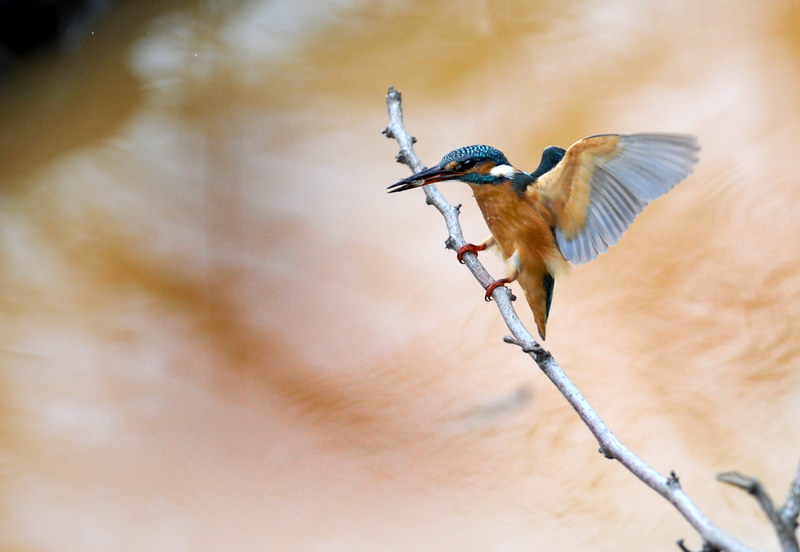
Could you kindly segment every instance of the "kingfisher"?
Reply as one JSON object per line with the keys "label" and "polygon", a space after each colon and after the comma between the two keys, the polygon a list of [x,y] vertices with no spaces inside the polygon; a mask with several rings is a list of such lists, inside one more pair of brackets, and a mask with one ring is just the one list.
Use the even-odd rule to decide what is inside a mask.
{"label": "kingfisher", "polygon": [[544,149],[538,167],[530,173],[514,168],[499,149],[484,145],[466,146],[447,153],[439,163],[388,187],[390,194],[442,181],[457,180],[469,184],[491,234],[479,244],[468,243],[457,251],[457,260],[462,263],[465,255],[496,247],[505,262],[505,277],[494,281],[486,289],[486,301],[498,287],[518,280],[533,315],[540,337],[544,340],[553,295],[555,279],[569,271],[569,263],[580,264],[590,261],[613,246],[648,203],[664,194],[690,175],[698,161],[700,148],[696,137],[682,134],[643,133],[593,135],[578,141],[566,149],[551,145]]}

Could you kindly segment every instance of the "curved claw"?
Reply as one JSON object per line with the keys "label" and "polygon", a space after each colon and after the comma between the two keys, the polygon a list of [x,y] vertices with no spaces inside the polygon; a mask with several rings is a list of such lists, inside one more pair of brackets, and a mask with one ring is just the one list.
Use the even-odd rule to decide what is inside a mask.
{"label": "curved claw", "polygon": [[496,280],[487,286],[485,296],[485,301],[490,302],[492,299],[492,294],[496,288],[504,285],[513,281],[509,278],[504,278]]}
{"label": "curved claw", "polygon": [[477,257],[479,251],[482,251],[486,249],[486,245],[477,245],[468,243],[463,246],[457,251],[457,259],[459,263],[464,264],[463,255],[468,252],[473,253]]}

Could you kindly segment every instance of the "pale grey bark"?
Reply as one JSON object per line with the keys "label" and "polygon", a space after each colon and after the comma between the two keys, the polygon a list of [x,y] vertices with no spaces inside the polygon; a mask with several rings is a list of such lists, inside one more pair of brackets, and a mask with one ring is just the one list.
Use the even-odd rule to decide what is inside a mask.
{"label": "pale grey bark", "polygon": [[773,501],[758,479],[736,472],[727,472],[719,474],[716,479],[746,491],[756,499],[776,532],[783,552],[800,552],[795,532],[797,527],[798,507],[800,496],[800,467],[792,484],[785,504],[780,509],[776,509]]}

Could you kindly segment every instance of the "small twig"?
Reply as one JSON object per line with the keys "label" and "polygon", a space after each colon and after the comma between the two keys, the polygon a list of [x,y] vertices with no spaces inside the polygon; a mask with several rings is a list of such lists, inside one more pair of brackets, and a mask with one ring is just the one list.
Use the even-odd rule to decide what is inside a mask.
{"label": "small twig", "polygon": [[[579,390],[563,371],[552,355],[543,349],[519,320],[513,308],[510,290],[505,286],[497,287],[492,296],[512,336],[505,341],[520,346],[531,355],[539,367],[562,394],[596,438],[603,454],[618,461],[643,482],[669,501],[697,531],[705,543],[720,551],[731,552],[748,552],[750,549],[714,525],[683,491],[676,477],[666,478],[646,464],[617,438],[594,410]],[[390,123],[383,133],[395,139],[401,148],[398,157],[414,172],[420,171],[424,166],[413,150],[413,141],[404,129],[400,93],[391,86],[386,97]],[[434,205],[443,216],[448,230],[447,247],[456,250],[465,244],[458,217],[458,209],[447,202],[434,185],[428,185],[423,188],[427,203]],[[485,289],[494,279],[473,254],[468,254],[464,257],[465,265]]]}
{"label": "small twig", "polygon": [[[746,491],[756,499],[769,520],[772,524],[776,532],[782,548],[783,552],[799,552],[797,539],[794,533],[796,526],[796,516],[787,522],[782,515],[783,508],[779,512],[775,507],[773,501],[758,479],[738,472],[725,472],[717,475],[718,480]],[[790,490],[788,502],[794,497],[793,490]]]}
{"label": "small twig", "polygon": [[540,356],[542,361],[544,361],[546,355],[550,355],[550,353],[541,347],[536,341],[532,341],[525,343],[512,336],[506,336],[503,338],[503,342],[519,346],[523,352],[532,355],[537,364],[540,362]]}

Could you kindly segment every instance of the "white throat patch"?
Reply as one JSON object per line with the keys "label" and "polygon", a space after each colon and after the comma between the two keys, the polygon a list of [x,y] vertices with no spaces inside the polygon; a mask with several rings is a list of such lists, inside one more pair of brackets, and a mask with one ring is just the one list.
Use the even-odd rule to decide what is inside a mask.
{"label": "white throat patch", "polygon": [[490,175],[498,177],[503,177],[509,179],[513,178],[517,171],[512,166],[505,164],[494,166],[490,171]]}

